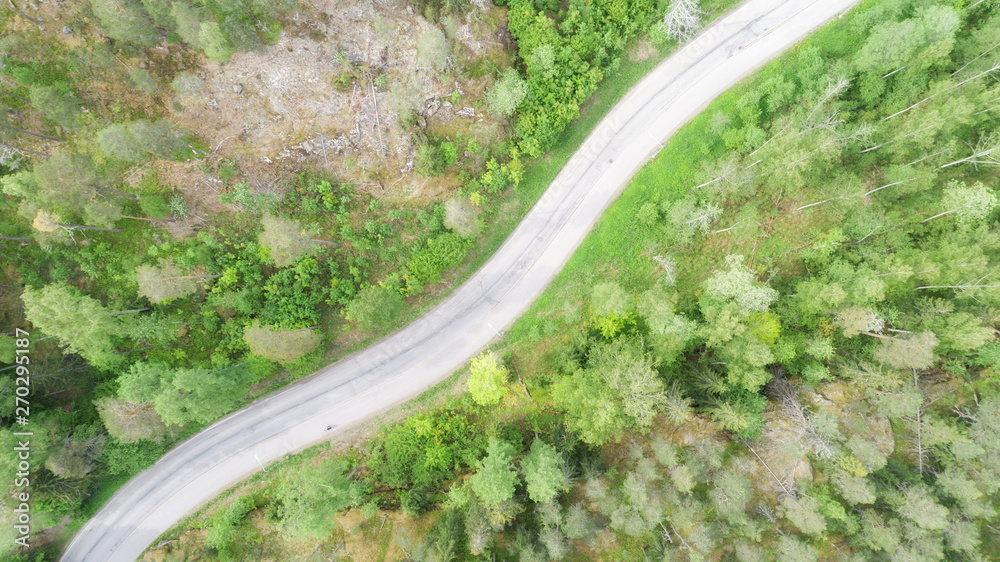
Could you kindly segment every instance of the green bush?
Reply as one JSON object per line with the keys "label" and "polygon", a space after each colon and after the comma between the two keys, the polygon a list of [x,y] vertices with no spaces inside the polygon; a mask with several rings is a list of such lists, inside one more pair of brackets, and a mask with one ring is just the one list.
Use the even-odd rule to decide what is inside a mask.
{"label": "green bush", "polygon": [[159,219],[166,218],[172,213],[166,201],[163,197],[156,195],[145,195],[140,198],[140,208],[146,216]]}
{"label": "green bush", "polygon": [[415,159],[415,165],[418,172],[426,176],[435,177],[442,175],[449,165],[446,152],[438,145],[428,143],[422,145],[417,148]]}
{"label": "green bush", "polygon": [[467,244],[461,236],[455,233],[447,233],[438,236],[428,242],[428,247],[417,252],[410,261],[407,267],[410,273],[425,285],[439,282],[441,278],[441,273],[459,264],[464,257],[468,248]]}
{"label": "green bush", "polygon": [[398,316],[402,311],[404,302],[401,295],[395,289],[377,285],[362,289],[346,307],[346,318],[356,322],[359,328],[366,331],[383,331],[398,323]]}

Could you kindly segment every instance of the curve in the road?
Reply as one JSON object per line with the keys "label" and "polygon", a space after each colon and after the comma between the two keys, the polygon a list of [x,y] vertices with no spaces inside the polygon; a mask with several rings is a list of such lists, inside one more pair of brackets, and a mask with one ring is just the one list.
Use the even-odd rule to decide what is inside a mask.
{"label": "curve in the road", "polygon": [[174,448],[155,464],[123,486],[75,536],[61,559],[68,562],[133,561],[158,537],[182,517],[223,490],[275,460],[327,437],[331,425],[334,431],[394,405],[425,390],[463,364],[528,307],[556,275],[604,211],[639,168],[661,148],[664,141],[722,92],[829,20],[853,6],[859,0],[749,0],[704,31],[645,78],[601,122],[497,253],[458,290],[422,317],[382,341],[226,417]]}

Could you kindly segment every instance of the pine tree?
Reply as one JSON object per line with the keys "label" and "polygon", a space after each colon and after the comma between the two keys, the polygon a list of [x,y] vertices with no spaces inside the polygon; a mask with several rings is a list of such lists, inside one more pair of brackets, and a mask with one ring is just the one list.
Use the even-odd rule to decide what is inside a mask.
{"label": "pine tree", "polygon": [[560,492],[568,488],[568,481],[562,469],[563,459],[555,448],[537,438],[532,443],[529,454],[524,457],[521,462],[521,469],[524,475],[529,498],[537,504],[542,504],[554,500]]}
{"label": "pine tree", "polygon": [[53,283],[37,290],[27,286],[22,296],[26,316],[33,325],[45,333],[55,336],[73,353],[78,353],[94,366],[103,369],[113,368],[121,362],[121,357],[115,353],[114,338],[120,334],[120,328],[110,312],[98,301],[63,283]]}

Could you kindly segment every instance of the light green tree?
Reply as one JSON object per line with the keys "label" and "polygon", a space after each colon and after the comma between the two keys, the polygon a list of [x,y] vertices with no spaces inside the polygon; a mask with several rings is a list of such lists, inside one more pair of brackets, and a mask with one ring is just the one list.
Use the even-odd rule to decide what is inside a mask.
{"label": "light green tree", "polygon": [[468,384],[469,391],[477,404],[486,406],[498,404],[507,392],[506,384],[509,374],[505,367],[498,362],[494,355],[487,351],[474,358],[471,363]]}
{"label": "light green tree", "polygon": [[740,255],[731,255],[726,257],[728,271],[718,271],[703,284],[706,296],[722,302],[729,301],[735,302],[742,309],[750,311],[761,312],[767,310],[777,297],[779,293],[769,287],[759,285],[753,273],[743,265],[744,257]]}
{"label": "light green tree", "polygon": [[329,537],[335,526],[333,518],[340,510],[359,504],[363,496],[359,483],[349,481],[344,473],[345,467],[341,464],[328,461],[317,463],[306,463],[296,470],[288,472],[278,485],[275,493],[277,506],[275,514],[278,520],[277,526],[284,536],[293,540],[323,540]]}
{"label": "light green tree", "polygon": [[529,453],[521,460],[521,469],[524,475],[529,498],[537,504],[543,504],[556,498],[560,492],[566,489],[568,485],[568,480],[562,469],[563,459],[560,453],[552,446],[537,438],[533,441]]}
{"label": "light green tree", "polygon": [[927,369],[937,360],[934,350],[938,343],[937,337],[931,332],[926,331],[911,335],[907,338],[897,337],[890,338],[886,337],[881,339],[881,344],[872,355],[875,359],[893,368],[900,369]]}
{"label": "light green tree", "polygon": [[206,55],[211,59],[220,63],[228,61],[233,52],[233,48],[228,39],[217,22],[211,21],[201,23],[198,34],[198,39],[201,46]]}
{"label": "light green tree", "polygon": [[308,255],[316,250],[316,243],[331,246],[338,246],[333,242],[311,238],[305,231],[299,222],[265,213],[262,220],[263,230],[258,237],[260,244],[268,250],[268,254],[278,267],[287,267],[303,256]]}
{"label": "light green tree", "polygon": [[591,350],[588,367],[554,384],[553,397],[567,408],[567,426],[581,435],[582,440],[594,446],[618,440],[625,429],[648,430],[656,414],[663,408],[666,401],[665,385],[654,368],[653,360],[641,342],[632,339],[620,338],[608,343],[600,343]]}
{"label": "light green tree", "polygon": [[143,46],[151,46],[157,43],[158,38],[158,32],[140,0],[91,0],[93,10],[101,25],[113,39],[130,42]]}
{"label": "light green tree", "polygon": [[527,95],[529,90],[527,82],[521,78],[515,68],[509,68],[504,73],[501,79],[487,92],[487,101],[491,109],[496,113],[503,116],[511,116]]}
{"label": "light green tree", "polygon": [[897,69],[905,65],[920,68],[924,68],[940,61],[949,54],[954,44],[954,37],[961,24],[960,17],[952,7],[938,5],[929,5],[919,11],[916,17],[897,22],[891,20],[876,25],[868,38],[855,55],[854,65],[862,71],[883,74]]}
{"label": "light green tree", "polygon": [[184,297],[193,293],[198,289],[199,283],[198,279],[217,276],[184,275],[180,268],[172,261],[161,258],[157,266],[141,265],[136,268],[136,278],[138,286],[138,294],[147,298],[154,303],[161,303]]}
{"label": "light green tree", "polygon": [[995,193],[980,182],[976,182],[973,186],[969,187],[964,183],[952,180],[944,190],[943,204],[948,210],[928,218],[921,222],[926,222],[956,212],[958,223],[963,226],[972,226],[983,222],[1000,204]]}
{"label": "light green tree", "polygon": [[467,197],[454,197],[445,202],[445,215],[443,223],[445,227],[450,229],[464,238],[468,239],[476,237],[481,229],[481,223],[479,219],[479,212],[472,204]]}

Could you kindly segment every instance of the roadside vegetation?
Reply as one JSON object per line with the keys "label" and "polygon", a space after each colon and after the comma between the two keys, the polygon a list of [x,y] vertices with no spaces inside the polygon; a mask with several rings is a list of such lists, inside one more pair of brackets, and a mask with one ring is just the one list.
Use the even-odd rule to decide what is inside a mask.
{"label": "roadside vegetation", "polygon": [[[1,413],[0,442],[14,446],[14,328],[31,332],[32,520],[31,559],[51,557],[117,488],[179,441],[233,410],[391,331],[437,302],[497,248],[605,111],[677,44],[660,26],[667,6],[651,1],[599,5],[516,2],[506,8],[479,2],[405,2],[365,16],[372,52],[361,51],[337,31],[343,11],[287,2],[115,2],[81,1],[32,5],[15,1],[2,13],[0,49],[0,214],[0,284],[0,378],[7,407]],[[319,54],[332,60],[318,104],[352,103],[318,132],[294,128],[310,96],[293,90],[281,65],[305,61],[324,39],[337,47]],[[470,441],[450,453],[466,461],[441,460],[426,475],[396,475],[399,486],[421,481],[427,490],[449,479],[455,466],[472,466],[481,448],[466,425]],[[404,84],[391,63],[371,54],[400,35],[414,37],[409,51],[399,50],[403,72],[423,72],[423,78]],[[266,503],[243,502],[225,519],[232,530]],[[721,0],[702,5],[706,22],[734,3]],[[352,484],[340,507],[353,505],[371,491]],[[286,528],[300,538],[320,527]],[[212,545],[224,550],[223,530],[216,530]],[[335,474],[324,469],[303,474],[304,479]],[[259,99],[270,100],[267,110],[252,106]],[[2,519],[13,517],[7,502]]]}
{"label": "roadside vegetation", "polygon": [[[869,0],[715,101],[640,172],[550,288],[495,347],[473,360],[466,374],[467,393],[440,400],[351,450],[337,451],[325,445],[280,463],[164,537],[181,541],[149,551],[149,559],[169,559],[204,550],[238,498],[253,497],[256,505],[227,546],[207,551],[223,559],[287,556],[303,559],[524,560],[595,559],[624,560],[986,560],[1000,549],[997,508],[1000,425],[1000,303],[997,181],[1000,17],[996,4]],[[317,511],[325,522],[308,536],[283,530],[283,491],[310,470],[330,472],[313,480],[337,490]]]}

